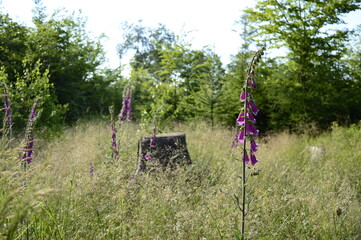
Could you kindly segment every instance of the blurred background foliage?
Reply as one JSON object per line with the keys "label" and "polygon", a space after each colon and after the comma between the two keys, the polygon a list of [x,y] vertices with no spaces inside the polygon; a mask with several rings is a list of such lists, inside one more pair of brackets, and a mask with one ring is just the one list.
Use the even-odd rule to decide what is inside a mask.
{"label": "blurred background foliage", "polygon": [[[220,124],[230,127],[234,125],[240,106],[238,99],[248,62],[259,46],[266,45],[268,50],[257,73],[257,89],[253,95],[261,111],[257,124],[263,132],[267,130],[278,130],[304,131],[304,127],[315,126],[320,129],[328,129],[333,121],[345,126],[361,120],[361,76],[360,69],[361,47],[361,28],[340,30],[339,26],[343,23],[341,16],[361,8],[358,1],[340,0],[329,3],[318,1],[265,0],[257,2],[256,6],[245,10],[236,22],[242,46],[227,66],[211,48],[195,49],[182,36],[178,36],[161,24],[154,28],[144,26],[142,22],[123,24],[124,36],[117,49],[120,59],[131,54],[129,74],[125,74],[122,66],[116,69],[105,68],[102,64],[104,60],[104,51],[100,43],[100,38],[92,38],[86,30],[86,20],[81,16],[60,10],[49,16],[40,0],[34,9],[33,26],[29,27],[15,21],[0,11],[0,80],[8,85],[14,114],[14,128],[23,128],[33,100],[37,97],[42,97],[42,116],[38,123],[39,126],[53,128],[64,123],[69,124],[87,116],[103,116],[108,114],[108,106],[113,105],[120,110],[122,92],[125,86],[132,85],[133,95],[134,120],[138,122],[152,122],[156,111],[158,121],[163,122],[202,120],[208,121],[211,125]],[[273,56],[272,49],[281,47],[286,53],[283,57]]]}

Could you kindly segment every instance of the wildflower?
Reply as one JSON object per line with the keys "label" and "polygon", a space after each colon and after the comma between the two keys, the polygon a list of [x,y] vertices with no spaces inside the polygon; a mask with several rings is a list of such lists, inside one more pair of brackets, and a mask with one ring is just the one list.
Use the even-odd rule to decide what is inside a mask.
{"label": "wildflower", "polygon": [[132,110],[131,105],[131,90],[129,89],[123,97],[122,108],[119,114],[119,118],[118,116],[119,121],[123,122],[127,120],[130,121],[131,121],[131,114]]}
{"label": "wildflower", "polygon": [[238,141],[242,143],[244,143],[244,136],[245,138],[244,130],[241,130],[238,136]]}
{"label": "wildflower", "polygon": [[247,113],[248,120],[249,120],[254,123],[256,122],[256,120],[252,113]]}
{"label": "wildflower", "polygon": [[251,148],[252,152],[256,152],[258,149],[257,148],[258,146],[254,140],[252,139],[250,143],[250,150]]}
{"label": "wildflower", "polygon": [[242,126],[245,122],[244,113],[245,112],[241,112],[238,117],[236,121],[237,121],[238,125]]}
{"label": "wildflower", "polygon": [[250,134],[251,132],[254,136],[259,134],[259,129],[258,131],[255,125],[251,125],[250,123]]}
{"label": "wildflower", "polygon": [[[240,209],[242,213],[241,231],[239,232],[244,240],[245,232],[245,223],[246,215],[249,210],[246,210],[246,187],[247,183],[246,170],[246,166],[250,161],[253,166],[258,162],[258,160],[255,155],[258,146],[254,140],[254,136],[258,135],[259,132],[254,124],[256,121],[255,117],[259,111],[252,98],[252,96],[250,93],[251,88],[256,88],[257,86],[254,77],[255,67],[260,58],[263,54],[265,49],[264,46],[261,50],[257,51],[251,61],[250,61],[246,76],[244,89],[240,96],[240,100],[243,104],[243,108],[236,121],[241,127],[239,134],[237,138],[239,142],[243,143],[242,164],[242,197],[241,206],[239,203],[239,198],[235,194],[235,198]],[[247,139],[251,140],[249,148],[247,148]],[[248,152],[250,155],[249,157]]]}
{"label": "wildflower", "polygon": [[256,105],[252,102],[250,102],[249,104],[248,102],[247,108],[252,110],[253,114],[256,115],[258,114],[259,110]]}
{"label": "wildflower", "polygon": [[130,121],[132,120],[132,108],[131,106],[132,96],[130,88],[128,91],[128,97],[127,95],[128,100],[127,105],[128,103],[127,112],[127,120]]}
{"label": "wildflower", "polygon": [[29,138],[25,148],[23,149],[22,154],[22,159],[21,157],[22,163],[28,162],[26,163],[28,164],[32,163],[33,159],[34,149],[33,151],[34,143],[34,139],[32,136],[30,137]]}
{"label": "wildflower", "polygon": [[28,164],[32,163],[33,159],[34,150],[34,144],[33,129],[33,125],[36,119],[37,115],[37,110],[38,102],[41,98],[37,98],[34,102],[33,106],[30,113],[26,129],[25,139],[26,145],[22,152],[21,162],[24,166],[25,170],[26,168],[26,164]]}
{"label": "wildflower", "polygon": [[151,159],[150,155],[146,154],[145,157],[146,160],[148,161],[152,160]]}
{"label": "wildflower", "polygon": [[258,161],[258,160],[255,155],[253,151],[252,151],[250,156],[251,160],[251,164],[254,166]]}
{"label": "wildflower", "polygon": [[[246,93],[247,92],[243,91],[240,96],[240,101],[243,102],[246,100]],[[247,96],[249,96],[249,93],[247,93]]]}
{"label": "wildflower", "polygon": [[247,164],[250,160],[246,151],[244,151],[243,158],[244,162]]}
{"label": "wildflower", "polygon": [[109,107],[109,111],[111,116],[110,123],[111,121],[111,126],[112,136],[111,143],[113,151],[112,154],[113,156],[113,160],[116,161],[118,159],[119,153],[117,149],[117,143],[116,139],[117,129],[115,128],[114,115],[114,109],[113,107]]}
{"label": "wildflower", "polygon": [[253,88],[257,88],[257,85],[255,79],[254,80],[254,75],[250,75],[246,74],[246,78],[248,82],[248,85],[252,86]]}

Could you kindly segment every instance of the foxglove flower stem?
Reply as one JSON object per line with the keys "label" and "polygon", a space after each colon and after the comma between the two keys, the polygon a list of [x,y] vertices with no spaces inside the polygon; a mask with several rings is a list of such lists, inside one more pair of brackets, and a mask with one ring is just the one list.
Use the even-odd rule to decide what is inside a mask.
{"label": "foxglove flower stem", "polygon": [[117,135],[117,130],[115,126],[114,115],[114,108],[112,106],[108,108],[110,109],[109,110],[111,119],[110,118],[111,125],[112,137],[111,141],[112,149],[112,159],[117,162],[119,155],[117,143],[117,139],[116,141]]}
{"label": "foxglove flower stem", "polygon": [[[247,183],[246,170],[246,164],[250,162],[254,166],[258,161],[255,155],[258,145],[255,143],[254,138],[259,132],[255,126],[256,119],[255,118],[259,111],[252,98],[251,89],[257,87],[257,85],[254,77],[255,73],[255,69],[256,65],[260,58],[263,54],[265,48],[263,48],[256,52],[252,59],[249,63],[245,81],[244,88],[240,96],[240,101],[243,102],[243,109],[236,120],[237,124],[241,126],[240,132],[238,136],[238,141],[243,144],[242,151],[242,193],[241,206],[240,206],[242,214],[241,225],[241,234],[242,240],[246,239],[245,238],[245,218],[247,214],[248,209],[246,209],[246,187]],[[248,139],[250,142],[250,146],[248,150],[247,146]]]}
{"label": "foxglove flower stem", "polygon": [[24,137],[25,142],[25,146],[22,151],[21,162],[21,163],[23,165],[25,172],[27,168],[27,165],[33,162],[34,146],[34,140],[33,127],[36,120],[39,116],[38,117],[37,109],[39,101],[41,98],[39,97],[37,98],[36,98],[34,102],[29,116],[27,125],[25,133],[25,139]]}
{"label": "foxglove flower stem", "polygon": [[123,97],[122,107],[118,118],[120,122],[131,121],[132,119],[131,115],[132,111],[131,105],[131,101],[132,95],[130,87],[129,89],[124,92]]}

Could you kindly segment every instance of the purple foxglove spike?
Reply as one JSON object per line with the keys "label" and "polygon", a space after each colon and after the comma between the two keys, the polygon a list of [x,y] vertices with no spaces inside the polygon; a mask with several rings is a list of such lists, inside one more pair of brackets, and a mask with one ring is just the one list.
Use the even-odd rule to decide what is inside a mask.
{"label": "purple foxglove spike", "polygon": [[251,164],[254,166],[258,161],[258,160],[253,152],[252,152],[250,157],[251,159]]}
{"label": "purple foxglove spike", "polygon": [[246,164],[247,164],[250,160],[246,151],[243,153],[243,159]]}
{"label": "purple foxglove spike", "polygon": [[241,126],[244,125],[245,121],[244,114],[244,112],[241,112],[238,117],[236,121],[237,121],[237,124]]}
{"label": "purple foxglove spike", "polygon": [[35,103],[32,110],[30,119],[32,122],[35,118],[36,117],[37,103]]}
{"label": "purple foxglove spike", "polygon": [[245,133],[244,135],[245,131],[243,130],[241,130],[237,138],[238,141],[242,143],[244,143],[244,141]]}
{"label": "purple foxglove spike", "polygon": [[258,146],[254,140],[251,140],[250,145],[250,150],[251,148],[252,152],[256,152],[258,149],[257,148]]}
{"label": "purple foxglove spike", "polygon": [[130,121],[132,120],[132,115],[131,117],[132,112],[131,101],[132,100],[131,97],[132,97],[131,90],[129,90],[127,98],[128,98],[127,101],[128,99],[127,104],[128,104],[127,107],[127,120]]}

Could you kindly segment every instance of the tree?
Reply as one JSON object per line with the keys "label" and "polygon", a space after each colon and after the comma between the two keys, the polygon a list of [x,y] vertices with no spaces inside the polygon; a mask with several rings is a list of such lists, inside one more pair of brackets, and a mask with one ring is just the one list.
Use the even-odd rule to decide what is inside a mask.
{"label": "tree", "polygon": [[41,70],[49,69],[49,78],[51,83],[54,84],[55,92],[60,104],[69,104],[69,110],[66,116],[68,121],[73,121],[84,115],[87,112],[89,99],[93,95],[89,93],[94,90],[93,81],[99,67],[103,60],[103,52],[99,41],[90,39],[85,28],[86,21],[80,17],[77,17],[73,14],[69,16],[64,16],[60,14],[62,12],[55,12],[48,21],[42,17],[34,18],[35,29],[31,31],[26,42],[27,48],[27,53],[26,58],[34,64],[39,60],[41,61]]}
{"label": "tree", "polygon": [[15,76],[17,72],[21,72],[24,70],[22,69],[23,65],[22,62],[26,54],[27,47],[26,42],[29,32],[28,28],[19,24],[15,22],[6,14],[0,13],[0,66],[4,66],[10,82],[14,82],[16,80],[16,76]]}
{"label": "tree", "polygon": [[131,66],[136,69],[140,68],[147,69],[150,74],[153,74],[154,72],[159,70],[159,64],[161,60],[159,55],[162,47],[170,47],[174,44],[175,38],[175,34],[166,28],[165,25],[159,24],[157,28],[151,28],[142,26],[142,21],[139,21],[138,24],[132,24],[124,23],[123,27],[124,33],[124,41],[118,45],[118,52],[121,60],[129,50],[134,50],[135,53],[131,62]]}
{"label": "tree", "polygon": [[257,2],[255,9],[246,9],[250,21],[254,23],[253,27],[259,30],[256,36],[261,41],[266,42],[272,47],[285,46],[288,51],[286,60],[279,66],[282,70],[280,75],[274,75],[273,84],[269,87],[270,99],[274,104],[273,108],[277,113],[277,121],[273,121],[274,127],[294,127],[302,122],[315,122],[321,127],[326,127],[333,121],[339,121],[349,114],[339,103],[345,100],[343,95],[349,84],[344,76],[344,69],[340,61],[345,52],[345,46],[350,30],[344,30],[330,29],[331,25],[343,23],[341,16],[352,11],[360,9],[360,5],[357,1],[347,0],[338,0],[327,2],[322,1],[290,0],[268,0]]}
{"label": "tree", "polygon": [[[229,126],[234,126],[236,123],[236,119],[240,111],[239,96],[242,90],[244,83],[245,76],[248,64],[254,54],[252,48],[256,41],[251,38],[258,30],[251,28],[251,24],[248,18],[247,14],[243,14],[237,22],[237,26],[239,26],[239,34],[242,43],[238,53],[233,56],[231,61],[227,67],[227,73],[225,77],[223,89],[224,93],[221,100],[222,104],[221,119]],[[255,94],[258,96],[259,94]]]}

